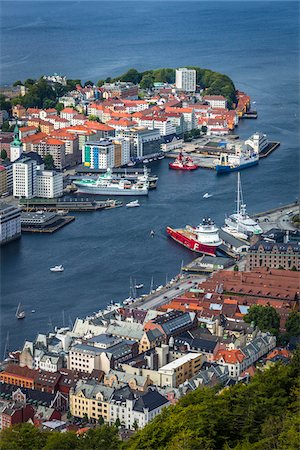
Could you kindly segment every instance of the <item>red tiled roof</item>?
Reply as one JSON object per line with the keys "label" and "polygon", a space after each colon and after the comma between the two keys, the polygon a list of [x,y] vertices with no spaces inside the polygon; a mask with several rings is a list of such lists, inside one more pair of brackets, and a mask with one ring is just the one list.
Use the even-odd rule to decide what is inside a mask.
{"label": "red tiled roof", "polygon": [[236,349],[230,350],[220,349],[217,353],[214,360],[218,360],[223,359],[226,363],[231,364],[241,363],[245,358],[245,356],[240,349]]}

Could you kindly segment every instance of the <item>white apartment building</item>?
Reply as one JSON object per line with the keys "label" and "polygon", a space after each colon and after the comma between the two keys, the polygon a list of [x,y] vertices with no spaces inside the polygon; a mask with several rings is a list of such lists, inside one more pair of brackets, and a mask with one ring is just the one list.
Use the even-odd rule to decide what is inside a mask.
{"label": "white apartment building", "polygon": [[123,138],[113,138],[112,141],[114,145],[114,167],[119,167],[126,164],[130,161],[130,141]]}
{"label": "white apartment building", "polygon": [[158,129],[160,133],[161,136],[165,136],[170,135],[176,133],[176,128],[172,123],[171,119],[164,117],[148,117],[150,118],[145,118],[137,119],[140,126],[145,127],[149,129]]}
{"label": "white apartment building", "polygon": [[13,196],[19,198],[26,198],[30,199],[36,196],[36,171],[37,173],[36,165],[36,161],[31,159],[27,157],[24,157],[19,159],[13,163]]}
{"label": "white apartment building", "polygon": [[224,96],[220,95],[208,95],[203,97],[203,99],[213,108],[220,108],[225,109],[227,106],[227,100]]}
{"label": "white apartment building", "polygon": [[110,400],[110,423],[115,423],[118,417],[120,421],[127,429],[134,429],[134,424],[138,424],[138,428],[142,428],[156,416],[161,412],[162,408],[169,406],[169,401],[154,388],[149,387],[147,392],[140,395],[132,392],[128,386],[124,386],[114,392]]}
{"label": "white apartment building", "polygon": [[98,141],[87,141],[85,145],[82,150],[82,160],[85,166],[89,167],[93,169],[104,169],[113,168],[115,164],[115,158],[114,143],[107,139],[101,139]]}
{"label": "white apartment building", "polygon": [[88,345],[82,344],[76,344],[70,349],[68,357],[68,369],[75,371],[80,371],[90,373],[95,369],[102,370],[106,373],[110,370],[110,364],[108,359],[103,349]]}
{"label": "white apartment building", "polygon": [[0,205],[0,245],[7,243],[11,241],[20,237],[21,235],[21,219],[20,221],[21,212],[19,209],[13,206],[4,203]]}
{"label": "white apartment building", "polygon": [[117,137],[121,137],[126,139],[130,141],[130,153],[132,157],[139,159],[152,155],[157,155],[160,151],[160,133],[158,129],[152,129],[152,130],[142,127],[134,127],[127,130],[121,130],[117,133]]}
{"label": "white apartment building", "polygon": [[195,92],[196,90],[196,70],[192,69],[182,68],[178,68],[180,69],[176,69],[176,88],[188,92]]}
{"label": "white apartment building", "polygon": [[36,182],[36,196],[43,198],[54,198],[59,197],[63,195],[63,174],[54,171],[48,170],[37,171]]}

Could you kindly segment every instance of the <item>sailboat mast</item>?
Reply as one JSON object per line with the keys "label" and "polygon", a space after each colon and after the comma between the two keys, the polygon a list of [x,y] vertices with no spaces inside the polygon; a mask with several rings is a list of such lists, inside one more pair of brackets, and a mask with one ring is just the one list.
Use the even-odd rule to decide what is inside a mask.
{"label": "sailboat mast", "polygon": [[154,280],[152,275],[150,287],[150,292],[149,293],[151,294],[153,290],[153,284]]}
{"label": "sailboat mast", "polygon": [[240,212],[240,172],[238,172],[238,176],[237,191],[237,214],[241,213]]}

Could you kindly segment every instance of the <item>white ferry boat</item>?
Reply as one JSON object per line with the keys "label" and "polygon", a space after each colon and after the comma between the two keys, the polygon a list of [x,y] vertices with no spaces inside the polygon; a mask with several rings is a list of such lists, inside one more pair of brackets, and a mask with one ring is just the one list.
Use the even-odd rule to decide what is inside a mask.
{"label": "white ferry boat", "polygon": [[91,194],[100,195],[116,195],[120,196],[129,195],[133,196],[140,195],[148,195],[149,186],[148,173],[137,177],[137,182],[133,183],[125,179],[118,180],[114,180],[111,173],[111,169],[107,169],[107,172],[104,174],[99,176],[96,180],[88,179],[74,180],[74,183],[77,188],[79,193]]}

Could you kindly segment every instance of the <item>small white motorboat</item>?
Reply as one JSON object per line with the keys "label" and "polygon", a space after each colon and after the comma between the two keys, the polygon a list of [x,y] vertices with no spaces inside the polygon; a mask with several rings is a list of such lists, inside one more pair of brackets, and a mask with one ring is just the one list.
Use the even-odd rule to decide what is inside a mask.
{"label": "small white motorboat", "polygon": [[150,161],[147,159],[145,159],[144,158],[143,163],[148,163]]}
{"label": "small white motorboat", "polygon": [[135,287],[135,289],[140,289],[144,287],[144,284],[140,283],[141,284],[136,284]]}
{"label": "small white motorboat", "polygon": [[22,308],[21,303],[19,303],[19,304],[16,311],[16,317],[19,321],[20,320],[25,318],[25,312]]}
{"label": "small white motorboat", "polygon": [[130,202],[126,204],[127,205],[125,206],[129,208],[140,207],[139,201],[137,200]]}
{"label": "small white motorboat", "polygon": [[57,265],[51,268],[50,269],[51,272],[63,272],[64,270],[64,269],[63,265]]}
{"label": "small white motorboat", "polygon": [[212,197],[212,194],[206,193],[203,195],[203,198],[208,198]]}

